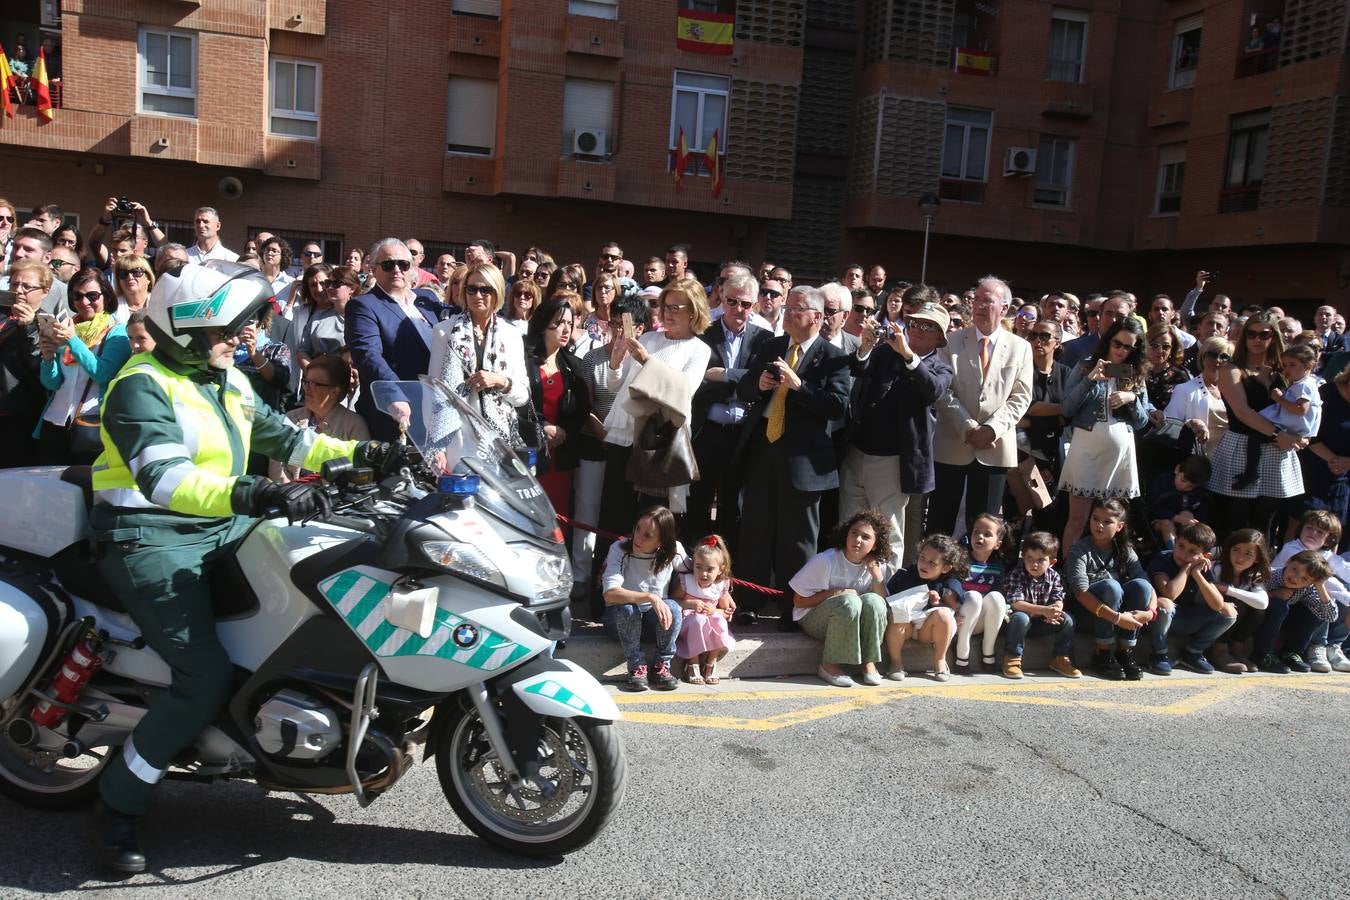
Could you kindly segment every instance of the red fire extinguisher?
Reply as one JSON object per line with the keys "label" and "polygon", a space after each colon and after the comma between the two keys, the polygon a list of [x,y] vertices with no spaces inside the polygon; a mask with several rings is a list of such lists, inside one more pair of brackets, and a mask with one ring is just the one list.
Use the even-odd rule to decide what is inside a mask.
{"label": "red fire extinguisher", "polygon": [[[60,702],[68,704],[73,703],[104,662],[97,652],[97,639],[86,636],[73,647],[48,687],[47,694]],[[43,700],[34,707],[31,716],[33,722],[44,728],[54,728],[66,718],[67,710]]]}

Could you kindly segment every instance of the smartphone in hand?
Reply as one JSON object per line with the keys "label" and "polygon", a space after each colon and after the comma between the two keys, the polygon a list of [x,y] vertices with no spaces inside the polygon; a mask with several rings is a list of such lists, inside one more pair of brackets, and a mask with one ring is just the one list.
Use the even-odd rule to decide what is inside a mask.
{"label": "smartphone in hand", "polygon": [[626,312],[621,315],[621,324],[622,336],[626,339],[633,339],[636,335],[634,321],[631,313]]}

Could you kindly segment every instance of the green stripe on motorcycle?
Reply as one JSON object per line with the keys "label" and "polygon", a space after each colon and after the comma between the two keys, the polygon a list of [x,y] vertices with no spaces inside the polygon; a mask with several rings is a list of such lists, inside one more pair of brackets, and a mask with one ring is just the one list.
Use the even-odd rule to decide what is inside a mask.
{"label": "green stripe on motorcycle", "polygon": [[547,680],[541,682],[537,682],[526,687],[525,692],[542,696],[577,710],[586,715],[592,715],[592,708],[580,697],[555,681]]}

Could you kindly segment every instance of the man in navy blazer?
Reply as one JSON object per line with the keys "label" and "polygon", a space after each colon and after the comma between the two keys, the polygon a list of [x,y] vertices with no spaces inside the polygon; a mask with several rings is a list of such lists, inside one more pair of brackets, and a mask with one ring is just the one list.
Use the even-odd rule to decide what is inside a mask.
{"label": "man in navy blazer", "polygon": [[428,371],[432,331],[440,316],[441,304],[431,291],[412,289],[412,257],[408,247],[395,237],[378,242],[372,252],[372,271],[377,285],[369,292],[349,301],[345,314],[347,341],[363,387],[354,410],[365,419],[374,440],[392,441],[398,439],[398,426],[388,415],[376,409],[369,386],[376,381],[415,380]]}
{"label": "man in navy blazer", "polygon": [[[692,398],[693,445],[700,475],[699,479],[691,484],[684,533],[686,547],[715,530],[735,549],[740,519],[739,501],[740,487],[739,468],[733,461],[738,435],[746,414],[746,405],[737,398],[736,390],[756,352],[773,337],[772,332],[749,322],[758,298],[758,283],[749,273],[736,273],[721,286],[722,313],[700,337],[710,348],[710,358],[704,379]],[[718,518],[713,522],[709,513],[715,502]]]}
{"label": "man in navy blazer", "polygon": [[936,419],[934,404],[950,387],[954,371],[936,350],[945,344],[950,319],[935,290],[926,286],[913,286],[908,291],[920,290],[926,302],[906,318],[903,329],[895,326],[888,341],[879,343],[870,328],[864,331],[859,357],[863,362],[849,433],[849,447],[841,465],[840,516],[842,520],[865,508],[879,509],[892,525],[892,562],[897,568],[922,536],[917,528],[906,529],[907,507],[934,489],[933,439]]}
{"label": "man in navy blazer", "polygon": [[[819,336],[825,300],[818,289],[799,285],[789,292],[785,310],[785,334],[762,344],[737,387],[737,396],[748,408],[740,439],[744,472],[742,517],[735,574],[757,583],[782,589],[816,551],[822,491],[838,487],[838,465],[829,422],[846,415],[850,383],[849,356]],[[793,629],[790,592],[780,602],[780,629]],[[782,411],[781,434],[773,434],[778,408]],[[791,364],[796,347],[796,366]]]}

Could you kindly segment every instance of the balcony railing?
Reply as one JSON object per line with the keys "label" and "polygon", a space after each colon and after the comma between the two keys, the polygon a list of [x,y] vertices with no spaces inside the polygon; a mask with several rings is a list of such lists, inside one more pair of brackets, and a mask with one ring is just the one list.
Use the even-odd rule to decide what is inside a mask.
{"label": "balcony railing", "polygon": [[1237,61],[1235,77],[1240,78],[1262,74],[1278,68],[1279,58],[1279,50],[1277,46],[1257,51],[1244,53]]}
{"label": "balcony railing", "polygon": [[1261,185],[1258,181],[1258,184],[1226,188],[1221,191],[1220,204],[1220,213],[1228,213],[1250,211],[1256,210],[1259,205]]}
{"label": "balcony railing", "polygon": [[[10,95],[13,102],[18,105],[36,106],[37,100],[36,85],[29,76],[25,76],[14,74],[11,79]],[[53,108],[62,108],[62,79],[58,78],[49,81],[49,87]]]}

